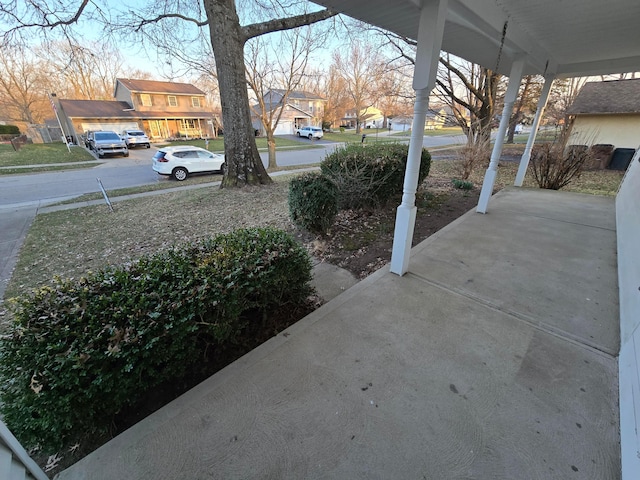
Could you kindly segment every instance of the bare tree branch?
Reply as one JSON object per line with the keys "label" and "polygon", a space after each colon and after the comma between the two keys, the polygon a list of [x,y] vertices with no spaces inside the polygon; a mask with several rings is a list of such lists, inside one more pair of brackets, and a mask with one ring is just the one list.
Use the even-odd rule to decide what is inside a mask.
{"label": "bare tree branch", "polygon": [[335,16],[339,12],[334,12],[328,9],[315,12],[284,18],[280,18],[258,23],[247,25],[242,27],[242,31],[244,35],[245,40],[268,33],[279,31],[287,30],[319,22]]}
{"label": "bare tree branch", "polygon": [[163,20],[168,19],[178,19],[186,21],[194,24],[199,27],[208,25],[209,21],[207,20],[200,20],[176,13],[172,13],[170,14],[165,14],[159,15],[153,18],[148,19],[144,18],[134,27],[134,31],[138,32],[146,26],[152,24],[157,23]]}

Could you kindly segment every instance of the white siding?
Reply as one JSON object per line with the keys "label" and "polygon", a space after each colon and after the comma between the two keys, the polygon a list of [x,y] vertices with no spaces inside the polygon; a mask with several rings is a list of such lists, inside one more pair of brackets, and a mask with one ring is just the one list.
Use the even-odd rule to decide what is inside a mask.
{"label": "white siding", "polygon": [[622,466],[622,478],[626,480],[637,479],[640,471],[640,321],[640,248],[638,242],[640,235],[640,149],[638,149],[630,165],[616,198],[616,218],[620,315],[621,350],[619,358],[620,418]]}
{"label": "white siding", "polygon": [[582,144],[586,145],[603,144],[612,144],[616,148],[637,148],[640,143],[640,115],[578,115],[572,128],[569,144]]}

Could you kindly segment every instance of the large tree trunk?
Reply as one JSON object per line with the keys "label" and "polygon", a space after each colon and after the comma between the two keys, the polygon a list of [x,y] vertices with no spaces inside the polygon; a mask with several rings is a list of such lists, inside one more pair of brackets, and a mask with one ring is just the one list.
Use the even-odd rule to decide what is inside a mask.
{"label": "large tree trunk", "polygon": [[222,110],[226,164],[226,169],[221,187],[241,187],[247,185],[267,184],[272,182],[265,169],[256,146],[254,131],[252,125],[245,73],[244,56],[244,44],[246,39],[239,23],[234,0],[204,0],[217,71]]}

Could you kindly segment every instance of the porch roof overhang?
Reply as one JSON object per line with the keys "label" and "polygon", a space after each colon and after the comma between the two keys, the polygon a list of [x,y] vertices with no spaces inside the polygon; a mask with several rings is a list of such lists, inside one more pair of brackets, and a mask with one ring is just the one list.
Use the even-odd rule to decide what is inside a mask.
{"label": "porch roof overhang", "polygon": [[[636,0],[618,0],[611,2],[596,0],[448,0],[442,50],[507,75],[516,59],[524,58],[523,74],[552,74],[558,77],[584,76],[626,72],[640,70],[640,29],[637,24],[640,17],[640,2]],[[418,33],[421,6],[434,0],[313,0],[314,2],[370,24],[415,40]],[[502,42],[504,25],[507,31]]]}

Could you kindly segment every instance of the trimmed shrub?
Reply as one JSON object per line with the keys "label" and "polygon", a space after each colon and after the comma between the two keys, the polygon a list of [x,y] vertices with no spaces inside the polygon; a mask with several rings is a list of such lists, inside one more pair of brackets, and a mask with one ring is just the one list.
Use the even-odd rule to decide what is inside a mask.
{"label": "trimmed shrub", "polygon": [[[339,208],[360,208],[383,204],[391,197],[402,193],[403,184],[408,152],[408,145],[396,143],[377,143],[369,145],[352,144],[336,149],[333,153],[329,154],[321,164],[321,173],[331,179],[338,189],[339,201]],[[418,181],[419,185],[428,174],[432,158],[426,149],[422,149],[421,162]]]}
{"label": "trimmed shrub", "polygon": [[43,287],[11,302],[13,323],[0,341],[0,380],[3,386],[0,409],[8,426],[27,448],[37,446],[54,450],[92,435],[107,432],[115,414],[138,401],[149,388],[182,377],[208,354],[233,341],[249,320],[241,320],[241,314],[249,310],[266,311],[288,303],[302,304],[310,293],[311,265],[307,252],[286,233],[272,228],[256,228],[238,231],[143,258],[127,266],[98,272],[78,281],[56,279],[52,287]]}
{"label": "trimmed shrub", "polygon": [[290,216],[295,224],[314,233],[325,233],[333,223],[338,210],[338,195],[336,187],[330,179],[317,173],[311,173],[296,177],[290,181],[288,200]]}
{"label": "trimmed shrub", "polygon": [[14,125],[0,125],[0,134],[15,135],[19,135],[20,131],[18,127]]}

